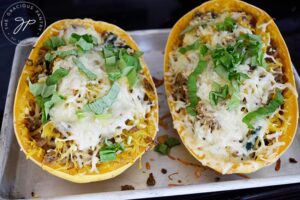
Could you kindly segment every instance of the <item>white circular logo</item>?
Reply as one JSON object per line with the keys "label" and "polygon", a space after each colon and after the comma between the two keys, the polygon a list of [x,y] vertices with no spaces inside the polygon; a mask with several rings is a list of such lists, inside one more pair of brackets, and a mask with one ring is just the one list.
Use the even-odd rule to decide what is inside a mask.
{"label": "white circular logo", "polygon": [[14,44],[18,44],[22,40],[29,37],[37,37],[42,33],[46,26],[45,16],[41,10],[38,6],[30,2],[22,1],[13,4],[8,7],[5,11],[2,17],[1,21],[1,25],[2,31],[4,35],[8,40]]}

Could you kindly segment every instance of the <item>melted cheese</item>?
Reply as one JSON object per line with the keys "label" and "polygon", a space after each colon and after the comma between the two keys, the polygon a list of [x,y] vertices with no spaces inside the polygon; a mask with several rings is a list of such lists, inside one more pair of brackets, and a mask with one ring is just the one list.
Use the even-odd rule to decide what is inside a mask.
{"label": "melted cheese", "polygon": [[[80,168],[86,165],[92,165],[90,172],[98,172],[96,166],[99,161],[98,153],[104,138],[112,138],[116,136],[121,135],[124,130],[128,130],[135,126],[145,117],[146,113],[150,111],[150,106],[147,101],[144,101],[144,89],[141,83],[135,84],[134,88],[130,91],[126,77],[118,80],[120,88],[120,90],[114,102],[107,110],[105,114],[109,114],[110,117],[103,119],[95,117],[94,113],[88,112],[84,112],[82,117],[79,118],[76,113],[83,110],[84,105],[106,95],[111,87],[111,83],[105,71],[104,60],[97,45],[95,48],[77,57],[85,67],[97,76],[96,80],[89,80],[78,68],[72,60],[75,56],[69,56],[63,59],[56,59],[53,65],[53,72],[60,68],[64,68],[69,71],[68,75],[62,78],[57,86],[57,90],[58,94],[64,97],[63,101],[56,104],[52,107],[49,113],[50,120],[62,134],[64,139],[56,138],[55,143],[59,146],[67,141],[71,141],[71,145],[62,155],[61,159],[70,155],[73,162],[76,158],[75,164]],[[101,37],[94,29],[77,26],[71,26],[59,34],[67,41],[68,41],[72,33],[83,34],[90,34],[97,38],[98,42],[102,41]],[[58,50],[63,51],[70,50],[75,47],[71,45],[60,46]],[[129,126],[127,123],[129,119],[132,122]],[[91,149],[93,153],[90,156],[89,152]],[[41,76],[42,79],[47,77]]]}
{"label": "melted cheese", "polygon": [[[237,71],[247,74],[250,78],[245,80],[240,86],[240,97],[241,101],[238,107],[230,111],[227,109],[229,101],[224,101],[215,106],[210,105],[209,94],[215,81],[222,85],[230,83],[223,79],[214,71],[214,67],[210,56],[204,57],[208,63],[206,68],[197,79],[197,95],[200,99],[200,103],[205,107],[202,112],[201,117],[197,118],[187,115],[183,116],[174,112],[172,114],[177,116],[174,125],[176,129],[182,130],[185,142],[191,148],[200,156],[211,155],[202,160],[203,164],[211,163],[216,164],[220,164],[221,160],[239,161],[245,158],[251,160],[248,156],[254,152],[265,154],[262,159],[272,155],[275,149],[282,145],[281,143],[270,145],[266,145],[264,140],[269,129],[269,118],[264,118],[254,121],[254,127],[260,127],[255,134],[249,135],[249,130],[246,124],[242,120],[246,113],[242,108],[246,108],[248,112],[254,111],[258,108],[266,105],[269,101],[270,97],[277,88],[282,89],[289,87],[288,84],[277,83],[275,80],[276,73],[283,73],[280,71],[267,70],[260,66],[253,69],[250,68],[251,59],[247,59],[244,64],[237,66]],[[244,33],[248,33],[253,34],[252,30],[237,23],[237,26],[233,32],[223,31],[215,31],[215,23],[222,22],[228,14],[235,20],[240,19],[245,13],[221,13],[215,20],[214,25],[207,16],[202,17],[202,21],[207,23],[207,27],[198,26],[196,30],[186,33],[183,38],[183,46],[190,45],[199,39],[211,48],[213,48],[219,45],[224,46],[234,43],[239,36]],[[170,68],[173,76],[180,73],[187,78],[192,71],[196,68],[199,58],[199,53],[193,50],[183,55],[176,49],[169,54],[170,62]],[[249,142],[255,145],[258,141],[262,144],[254,149],[246,150],[246,143]],[[183,101],[172,101],[175,105],[176,110],[187,106]],[[277,140],[284,130],[279,130],[274,134],[266,137]],[[270,57],[277,66],[281,67],[281,63],[272,56],[264,53],[264,58]],[[228,166],[224,167],[223,173],[225,173],[233,166],[229,161]],[[200,23],[199,19],[190,21],[190,25],[195,25]],[[264,30],[268,23],[258,27]],[[279,109],[273,114],[278,114]]]}

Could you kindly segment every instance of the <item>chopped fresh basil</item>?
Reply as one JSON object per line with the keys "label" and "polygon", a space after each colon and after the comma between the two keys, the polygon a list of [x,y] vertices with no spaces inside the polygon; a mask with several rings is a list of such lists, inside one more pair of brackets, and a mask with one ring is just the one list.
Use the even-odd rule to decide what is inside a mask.
{"label": "chopped fresh basil", "polygon": [[48,86],[57,84],[61,79],[69,74],[69,70],[67,70],[63,68],[58,68],[58,69],[54,71],[51,75],[47,77],[46,82],[46,83]]}
{"label": "chopped fresh basil", "polygon": [[270,115],[276,111],[284,102],[284,98],[280,91],[277,91],[275,96],[269,103],[269,104],[263,107],[258,108],[256,111],[249,112],[242,120],[248,127],[250,129],[254,129],[254,127],[252,123],[253,121]]}
{"label": "chopped fresh basil", "polygon": [[80,47],[82,50],[87,51],[93,48],[93,44],[86,41],[82,38],[80,38],[76,43],[75,45],[78,47]]}
{"label": "chopped fresh basil", "polygon": [[41,83],[34,83],[33,85],[29,79],[28,80],[30,92],[35,96],[39,96],[40,95],[44,98],[51,96],[56,90],[56,85],[52,85],[48,86],[47,85],[45,82]]}
{"label": "chopped fresh basil", "polygon": [[106,65],[115,65],[116,63],[116,57],[114,56],[109,57],[105,58],[105,61]]}
{"label": "chopped fresh basil", "polygon": [[52,62],[56,57],[56,55],[52,53],[48,52],[45,54],[45,60],[48,62]]}
{"label": "chopped fresh basil", "polygon": [[56,50],[57,48],[66,44],[64,40],[62,40],[64,39],[57,36],[54,36],[50,38],[44,42],[43,46],[48,49],[51,50]]}
{"label": "chopped fresh basil", "polygon": [[114,81],[122,77],[126,76],[128,81],[129,87],[133,87],[136,82],[138,79],[138,72],[142,69],[139,58],[143,53],[139,51],[136,52],[132,54],[129,54],[125,49],[121,48],[114,47],[111,45],[107,45],[103,50],[103,55],[105,59],[106,73],[107,71],[108,76],[111,81]]}
{"label": "chopped fresh basil", "polygon": [[192,50],[196,50],[199,49],[200,45],[200,41],[198,40],[195,41],[195,42],[191,44],[184,47],[180,47],[179,50],[179,51],[181,54],[185,54],[187,52]]}
{"label": "chopped fresh basil", "polygon": [[112,144],[111,142],[109,143],[106,142],[105,146],[100,149],[99,154],[100,158],[100,162],[104,162],[116,160],[118,150],[119,151],[125,151],[123,143],[116,143]]}
{"label": "chopped fresh basil", "polygon": [[235,20],[230,17],[227,17],[223,20],[225,21],[221,23],[217,23],[216,26],[217,30],[220,31],[228,31],[232,32],[236,26],[236,24]]}
{"label": "chopped fresh basil", "polygon": [[88,112],[92,112],[99,115],[104,113],[114,102],[119,94],[120,88],[119,84],[116,82],[114,82],[110,90],[107,95],[99,99],[98,99],[92,103],[89,103],[84,106],[84,110]]}
{"label": "chopped fresh basil", "polygon": [[69,42],[80,48],[81,50],[86,51],[87,51],[93,48],[95,44],[96,46],[97,44],[97,39],[93,36],[89,34],[80,35],[75,33],[72,33],[71,38],[70,36]]}
{"label": "chopped fresh basil", "polygon": [[226,84],[223,86],[219,85],[221,84],[215,83],[213,85],[213,89],[209,94],[209,99],[211,104],[215,106],[219,103],[218,102],[223,100],[227,98],[228,94],[228,85]]}
{"label": "chopped fresh basil", "polygon": [[174,147],[175,146],[180,145],[180,142],[177,138],[173,137],[168,137],[168,138],[165,142],[166,145],[170,148]]}
{"label": "chopped fresh basil", "polygon": [[177,138],[173,137],[168,137],[166,141],[163,143],[161,143],[157,145],[156,144],[155,151],[163,155],[168,155],[170,151],[171,148],[175,146],[180,145],[180,141]]}
{"label": "chopped fresh basil", "polygon": [[170,149],[167,145],[163,143],[164,144],[160,144],[156,145],[155,150],[157,152],[163,155],[168,155],[170,151]]}
{"label": "chopped fresh basil", "polygon": [[60,51],[56,51],[55,54],[59,57],[63,59],[64,58],[71,55],[76,55],[74,56],[78,55],[78,51],[74,50],[76,49],[70,49],[72,50]]}
{"label": "chopped fresh basil", "polygon": [[180,34],[180,36],[182,36],[187,33],[192,31],[200,25],[198,24],[194,24],[196,25],[190,25],[185,28]]}
{"label": "chopped fresh basil", "polygon": [[209,50],[207,46],[204,44],[200,43],[199,39],[198,41],[197,39],[195,42],[191,44],[184,47],[180,47],[178,51],[182,54],[184,54],[189,51],[194,50],[199,50],[200,54],[200,55],[204,56],[208,51]]}
{"label": "chopped fresh basil", "polygon": [[226,47],[218,47],[212,51],[212,57],[214,65],[214,69],[218,75],[224,79],[229,81],[231,86],[230,91],[231,89],[231,99],[228,106],[228,109],[231,110],[239,105],[240,102],[239,97],[239,86],[244,80],[249,79],[249,75],[237,71],[236,67],[241,64],[244,64],[247,59],[251,57],[251,66],[255,67],[256,66],[264,66],[265,62],[263,58],[262,43],[261,39],[259,36],[251,34],[241,34],[238,38],[235,44],[231,46],[231,44]]}
{"label": "chopped fresh basil", "polygon": [[240,104],[240,99],[239,95],[240,97],[239,87],[238,83],[236,81],[232,81],[230,91],[231,89],[231,98],[228,105],[228,110],[230,111],[239,106]]}
{"label": "chopped fresh basil", "polygon": [[72,60],[74,64],[78,67],[79,71],[80,71],[90,80],[95,80],[97,77],[97,75],[95,74],[87,68],[84,65],[78,58],[73,58]]}
{"label": "chopped fresh basil", "polygon": [[42,122],[43,124],[47,122],[48,121],[48,117],[50,109],[57,103],[61,102],[62,100],[62,96],[61,98],[58,94],[54,93],[49,100],[47,98],[46,102],[44,99],[44,106],[42,108]]}
{"label": "chopped fresh basil", "polygon": [[28,77],[28,81],[30,92],[31,92],[33,96],[37,96],[41,94],[43,90],[44,84],[45,83],[38,83],[32,84],[29,78]]}
{"label": "chopped fresh basil", "polygon": [[128,71],[127,78],[129,85],[129,87],[132,88],[134,86],[138,79],[137,73],[135,69],[131,69],[129,73]]}
{"label": "chopped fresh basil", "polygon": [[239,36],[235,45],[235,48],[237,52],[240,52],[240,54],[243,54],[245,58],[251,58],[251,65],[254,66],[259,66],[257,65],[264,67],[265,65],[264,55],[263,50],[263,43],[261,37],[262,36],[251,34],[243,34]]}
{"label": "chopped fresh basil", "polygon": [[207,62],[203,60],[200,60],[198,63],[197,67],[195,69],[189,76],[187,81],[187,85],[189,102],[190,103],[188,107],[187,108],[187,112],[192,115],[194,116],[196,115],[195,108],[197,106],[199,99],[197,95],[197,79],[199,75],[203,72],[207,65]]}

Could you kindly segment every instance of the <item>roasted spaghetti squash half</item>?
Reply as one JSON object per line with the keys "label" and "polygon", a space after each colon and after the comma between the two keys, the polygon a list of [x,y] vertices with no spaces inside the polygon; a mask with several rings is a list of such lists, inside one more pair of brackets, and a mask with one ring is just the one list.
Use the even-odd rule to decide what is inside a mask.
{"label": "roasted spaghetti squash half", "polygon": [[87,19],[67,19],[56,22],[48,27],[37,41],[32,50],[22,72],[16,93],[14,107],[14,123],[15,133],[22,150],[26,156],[49,173],[73,182],[82,183],[104,180],[117,176],[133,164],[152,144],[157,131],[158,107],[156,90],[149,71],[135,42],[125,31],[111,24]]}
{"label": "roasted spaghetti squash half", "polygon": [[164,74],[166,91],[174,125],[187,149],[204,165],[224,174],[239,173],[250,173],[275,162],[291,143],[294,137],[298,120],[298,112],[297,95],[290,56],[285,43],[273,19],[265,12],[260,9],[241,1],[235,0],[212,0],[201,5],[183,16],[174,26],[169,36],[165,51]]}

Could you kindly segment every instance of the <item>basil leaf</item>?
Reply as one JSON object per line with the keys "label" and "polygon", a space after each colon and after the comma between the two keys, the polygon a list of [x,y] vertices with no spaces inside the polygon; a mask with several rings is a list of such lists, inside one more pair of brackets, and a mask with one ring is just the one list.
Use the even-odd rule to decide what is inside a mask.
{"label": "basil leaf", "polygon": [[62,99],[59,95],[55,94],[53,94],[50,99],[50,100],[45,101],[44,104],[43,110],[42,121],[43,124],[47,122],[50,109],[57,103],[61,102],[62,100]]}
{"label": "basil leaf", "polygon": [[54,93],[51,97],[43,98],[42,96],[38,96],[36,97],[36,101],[39,106],[42,110],[42,118],[41,120],[44,125],[48,120],[48,117],[50,109],[57,103],[62,101],[63,98],[58,95],[59,94]]}
{"label": "basil leaf", "polygon": [[184,47],[180,47],[179,50],[179,51],[181,54],[185,54],[187,52],[192,50],[196,50],[199,49],[200,45],[200,44],[199,40],[196,40],[195,42],[191,44]]}
{"label": "basil leaf", "polygon": [[105,58],[109,57],[114,56],[114,54],[113,50],[108,48],[104,48],[103,51],[104,56]]}
{"label": "basil leaf", "polygon": [[85,51],[87,51],[93,48],[93,44],[88,42],[82,38],[80,38],[76,43],[75,45]]}
{"label": "basil leaf", "polygon": [[61,79],[69,74],[69,70],[67,70],[63,68],[58,68],[58,69],[54,71],[51,75],[47,77],[46,82],[46,83],[48,86],[57,84]]}
{"label": "basil leaf", "polygon": [[44,98],[51,96],[56,90],[56,85],[47,86],[44,82],[42,83],[38,83],[32,84],[28,78],[30,92],[35,96],[35,97],[40,95]]}
{"label": "basil leaf", "polygon": [[83,63],[77,58],[73,58],[72,60],[74,64],[78,67],[79,71],[80,71],[85,74],[85,75],[89,80],[93,80],[97,79],[97,75],[95,74],[83,65]]}
{"label": "basil leaf", "polygon": [[262,118],[270,115],[275,112],[277,108],[281,106],[284,102],[284,98],[281,93],[281,91],[277,91],[275,96],[269,103],[269,104],[263,107],[258,108],[256,111],[250,112],[245,116],[244,117],[242,120],[248,127],[249,129],[253,129],[254,127],[251,122],[260,118]]}
{"label": "basil leaf", "polygon": [[230,17],[226,17],[224,20],[224,22],[216,24],[216,27],[218,31],[228,31],[232,32],[236,26],[236,24],[235,20]]}
{"label": "basil leaf", "polygon": [[171,148],[175,146],[180,145],[180,142],[177,138],[173,137],[169,137],[165,142],[166,145],[170,148]]}
{"label": "basil leaf", "polygon": [[82,50],[85,51],[87,51],[93,48],[94,45],[97,45],[97,39],[93,36],[89,34],[80,35],[73,32],[69,40],[70,43],[74,44]]}
{"label": "basil leaf", "polygon": [[185,28],[180,34],[180,36],[182,36],[187,33],[192,31],[200,25],[201,24],[197,24],[193,25],[190,25]]}
{"label": "basil leaf", "polygon": [[69,43],[74,44],[81,38],[81,35],[80,35],[76,33],[72,33],[70,38],[69,39]]}
{"label": "basil leaf", "polygon": [[141,70],[141,65],[139,59],[139,57],[130,55],[127,53],[123,53],[121,57],[121,58],[126,64],[126,66],[131,66],[135,67],[137,72]]}
{"label": "basil leaf", "polygon": [[190,104],[187,108],[187,112],[192,115],[195,116],[196,114],[194,110],[198,103],[199,99],[197,96],[197,77],[203,72],[207,65],[207,62],[203,60],[199,60],[198,64],[194,71],[189,75],[187,82],[187,91],[189,99]]}
{"label": "basil leaf", "polygon": [[92,103],[89,103],[84,106],[84,110],[88,112],[93,112],[98,115],[103,113],[113,104],[117,97],[119,93],[120,89],[119,84],[116,82],[114,82],[110,90],[107,95],[99,99],[98,99]]}
{"label": "basil leaf", "polygon": [[235,81],[234,81],[231,83],[232,87],[231,98],[228,105],[228,110],[230,111],[239,106],[240,102],[239,91],[239,86],[237,82]]}
{"label": "basil leaf", "polygon": [[64,58],[71,55],[76,55],[74,56],[78,55],[78,51],[77,51],[74,49],[70,50],[62,51],[56,51],[55,54],[59,57],[63,59]]}
{"label": "basil leaf", "polygon": [[132,66],[125,66],[125,67],[121,69],[121,75],[123,76],[127,76],[131,71],[132,70],[136,69]]}
{"label": "basil leaf", "polygon": [[264,68],[265,64],[263,49],[263,45],[261,37],[257,35],[251,34],[243,34],[238,37],[237,42],[235,46],[236,49],[241,52],[244,52],[246,57],[250,57],[251,59],[251,65],[254,66],[258,66],[256,65],[263,66]]}
{"label": "basil leaf", "polygon": [[50,38],[44,42],[43,46],[48,49],[51,50],[56,50],[57,48],[66,44],[64,40],[61,38],[57,36],[54,36]]}
{"label": "basil leaf", "polygon": [[100,161],[103,162],[104,162],[116,160],[116,152],[113,150],[101,150],[99,151]]}
{"label": "basil leaf", "polygon": [[138,79],[137,73],[135,69],[133,69],[127,74],[127,78],[129,85],[129,87],[132,88],[134,86]]}
{"label": "basil leaf", "polygon": [[159,153],[163,155],[168,155],[170,151],[170,147],[169,149],[168,145],[164,144],[160,144],[156,145],[156,146],[154,150]]}
{"label": "basil leaf", "polygon": [[52,85],[48,86],[44,83],[43,92],[42,90],[41,96],[44,98],[48,97],[55,93],[56,89],[56,85]]}
{"label": "basil leaf", "polygon": [[52,53],[48,52],[45,54],[45,60],[49,62],[52,62],[56,57],[56,55]]}
{"label": "basil leaf", "polygon": [[45,83],[38,83],[32,84],[29,78],[28,77],[28,81],[30,92],[31,92],[33,96],[37,96],[41,94],[43,90],[44,84]]}
{"label": "basil leaf", "polygon": [[106,143],[106,145],[100,149],[99,154],[101,163],[102,162],[104,162],[116,160],[118,150],[119,151],[125,151],[123,143],[117,143],[111,144]]}
{"label": "basil leaf", "polygon": [[209,94],[209,99],[211,104],[215,106],[217,105],[219,101],[224,100],[228,95],[228,85],[226,84],[223,86],[219,85],[218,83],[214,83],[213,87],[214,89]]}
{"label": "basil leaf", "polygon": [[86,42],[91,43],[95,45],[97,45],[98,41],[97,43],[97,38],[92,35],[89,34],[85,34],[81,36]]}
{"label": "basil leaf", "polygon": [[116,63],[116,57],[114,56],[109,57],[105,58],[105,64],[108,65],[115,65]]}

